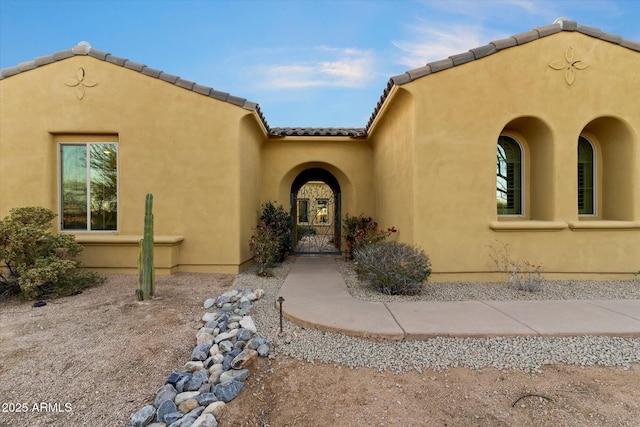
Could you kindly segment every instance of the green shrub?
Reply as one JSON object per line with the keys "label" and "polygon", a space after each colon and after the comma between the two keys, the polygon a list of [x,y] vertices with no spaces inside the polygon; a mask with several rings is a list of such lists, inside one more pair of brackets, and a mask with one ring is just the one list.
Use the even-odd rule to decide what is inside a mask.
{"label": "green shrub", "polygon": [[276,234],[273,230],[266,226],[264,222],[260,222],[256,228],[256,232],[251,238],[249,244],[251,249],[254,253],[254,261],[258,268],[257,274],[260,276],[265,276],[269,275],[269,270],[278,259],[278,252],[279,246]]}
{"label": "green shrub", "polygon": [[407,244],[395,242],[380,242],[365,245],[354,252],[356,262],[355,271],[359,279],[364,281],[377,290],[385,294],[394,295],[413,295],[418,294],[422,291],[423,283],[431,273],[431,264],[429,259],[422,249]]}
{"label": "green shrub", "polygon": [[269,274],[268,270],[274,263],[284,261],[291,250],[291,215],[281,206],[276,206],[270,201],[261,206],[261,208],[258,225],[255,233],[251,238],[249,242],[250,249],[254,252],[254,260],[258,267],[258,275],[264,276]]}
{"label": "green shrub", "polygon": [[365,217],[362,213],[358,216],[350,216],[347,214],[344,220],[345,238],[350,259],[353,259],[355,252],[359,249],[370,244],[382,241],[397,231],[394,226],[385,230],[378,230],[378,223],[374,221],[371,217]]}
{"label": "green shrub", "polygon": [[366,228],[369,223],[374,220],[370,217],[365,217],[362,213],[358,216],[350,216],[347,214],[344,220],[344,232],[346,244],[348,249],[353,253],[356,240],[355,236],[357,231],[361,229]]}
{"label": "green shrub", "polygon": [[291,235],[292,219],[290,213],[285,210],[281,205],[276,207],[270,200],[261,206],[261,211],[258,223],[262,223],[269,231],[277,241],[278,245],[276,262],[281,262],[285,260],[292,248]]}
{"label": "green shrub", "polygon": [[303,237],[306,235],[315,235],[317,234],[316,230],[313,226],[307,225],[297,225],[297,237],[298,241]]}
{"label": "green shrub", "polygon": [[74,259],[83,249],[75,240],[74,235],[62,234],[52,234],[47,231],[51,226],[51,222],[56,215],[50,210],[39,207],[24,207],[11,210],[9,216],[0,221],[0,257],[6,265],[0,272],[0,298],[12,294],[18,294],[25,299],[34,299],[70,295],[92,284],[100,283],[103,279],[95,273],[81,268],[79,261]]}

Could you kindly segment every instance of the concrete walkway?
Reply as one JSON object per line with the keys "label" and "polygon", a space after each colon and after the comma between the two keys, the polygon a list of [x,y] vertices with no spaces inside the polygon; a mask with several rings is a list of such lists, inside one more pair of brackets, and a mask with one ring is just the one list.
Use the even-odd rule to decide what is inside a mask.
{"label": "concrete walkway", "polygon": [[301,326],[354,336],[383,340],[424,339],[429,337],[562,336],[603,335],[611,336],[640,337],[640,300],[484,301],[383,303],[362,301],[350,295],[333,257],[299,257],[283,284],[279,295],[285,298],[283,313],[286,318]]}

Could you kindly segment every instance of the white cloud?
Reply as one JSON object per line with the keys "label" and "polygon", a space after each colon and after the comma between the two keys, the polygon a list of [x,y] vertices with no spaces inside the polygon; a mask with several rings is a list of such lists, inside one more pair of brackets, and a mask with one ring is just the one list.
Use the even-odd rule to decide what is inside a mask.
{"label": "white cloud", "polygon": [[485,44],[493,39],[490,32],[478,27],[461,26],[459,25],[445,28],[423,25],[425,26],[413,26],[409,29],[412,36],[412,41],[394,41],[393,45],[400,49],[402,53],[398,59],[398,63],[411,68],[415,68],[426,65],[426,63],[446,58],[452,55],[465,52],[471,49]]}
{"label": "white cloud", "polygon": [[505,38],[517,33],[526,31],[535,27],[550,24],[561,15],[589,26],[589,21],[582,21],[583,14],[619,15],[622,11],[615,3],[599,0],[584,1],[578,0],[553,1],[549,0],[492,0],[476,1],[465,0],[451,1],[425,1],[425,10],[422,14],[423,18],[416,18],[409,24],[405,24],[403,39],[391,42],[397,49],[396,62],[410,68],[420,67],[430,62],[444,59],[452,55],[462,53],[486,44],[494,40]]}
{"label": "white cloud", "polygon": [[364,87],[371,79],[375,63],[374,54],[370,51],[366,51],[354,49],[344,49],[322,46],[314,49],[325,60],[309,61],[297,61],[293,63],[266,66],[259,70],[257,75],[262,76],[258,85],[264,89],[287,89],[325,87],[346,87],[357,88]]}
{"label": "white cloud", "polygon": [[406,33],[403,40],[394,41],[393,45],[400,50],[397,59],[398,63],[411,68],[423,66],[427,63],[445,58],[486,44],[493,40],[504,38],[530,29],[514,23],[527,23],[530,27],[550,24],[558,17],[562,15],[560,6],[567,3],[544,0],[461,0],[455,1],[445,0],[424,2],[423,19],[414,20],[411,24],[404,25]]}

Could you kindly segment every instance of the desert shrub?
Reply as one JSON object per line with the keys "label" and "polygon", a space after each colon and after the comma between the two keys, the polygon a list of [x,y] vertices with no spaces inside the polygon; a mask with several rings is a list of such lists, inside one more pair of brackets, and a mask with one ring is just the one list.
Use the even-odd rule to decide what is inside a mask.
{"label": "desert shrub", "polygon": [[355,271],[359,279],[364,281],[377,290],[385,294],[394,295],[415,295],[422,291],[423,283],[431,273],[431,264],[429,259],[422,249],[405,243],[379,241],[362,247],[355,251],[354,255],[356,262]]}
{"label": "desert shrub", "polygon": [[73,235],[63,234],[53,234],[47,231],[51,226],[51,222],[56,215],[50,210],[39,207],[23,207],[10,210],[10,215],[0,221],[0,257],[6,266],[0,271],[0,296],[6,296],[10,294],[18,294],[25,299],[34,299],[70,295],[92,284],[100,283],[103,279],[95,273],[81,268],[79,261],[74,259],[83,249],[76,241]]}
{"label": "desert shrub", "polygon": [[251,238],[249,243],[251,249],[254,253],[254,261],[258,267],[257,274],[260,276],[265,276],[269,274],[269,269],[277,261],[279,246],[276,233],[263,222],[260,222],[256,228],[256,232]]}
{"label": "desert shrub", "polygon": [[542,274],[544,266],[533,264],[527,261],[515,263],[511,272],[510,273],[509,283],[516,289],[528,292],[537,292],[541,289],[544,278]]}
{"label": "desert shrub", "polygon": [[536,292],[540,290],[544,280],[543,273],[544,267],[540,265],[518,259],[513,255],[515,251],[511,249],[508,243],[496,241],[496,245],[488,245],[489,252],[489,256],[495,264],[497,269],[504,272],[508,277],[508,281],[515,289],[528,292]]}
{"label": "desert shrub", "polygon": [[350,216],[347,214],[344,219],[345,237],[348,252],[351,259],[354,259],[354,253],[359,249],[370,244],[382,241],[397,231],[394,226],[385,230],[378,230],[378,224],[371,217],[367,217],[362,214],[355,216]]}
{"label": "desert shrub", "polygon": [[261,206],[259,213],[259,221],[254,233],[249,242],[250,249],[254,252],[254,261],[258,267],[258,275],[264,276],[269,274],[268,270],[274,263],[284,261],[291,250],[291,215],[281,206],[276,206],[270,201]]}
{"label": "desert shrub", "polygon": [[317,234],[316,230],[313,226],[307,225],[297,225],[296,230],[297,228],[297,239],[300,240],[303,236],[308,235],[315,235]]}
{"label": "desert shrub", "polygon": [[285,210],[283,206],[275,206],[270,200],[262,205],[258,222],[263,224],[277,241],[278,245],[276,262],[283,262],[291,251],[291,235],[292,219],[290,213]]}
{"label": "desert shrub", "polygon": [[353,254],[356,239],[355,237],[357,231],[366,227],[369,223],[374,220],[370,217],[366,217],[362,214],[355,216],[349,216],[348,213],[345,217],[343,222],[344,226],[344,232],[347,249]]}

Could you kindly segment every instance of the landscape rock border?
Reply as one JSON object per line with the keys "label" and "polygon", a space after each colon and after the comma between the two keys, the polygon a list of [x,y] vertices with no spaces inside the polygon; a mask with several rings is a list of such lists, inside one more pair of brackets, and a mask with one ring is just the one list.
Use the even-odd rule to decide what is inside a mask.
{"label": "landscape rock border", "polygon": [[226,403],[238,396],[244,387],[244,382],[250,375],[249,366],[259,357],[268,357],[272,349],[271,344],[259,335],[251,315],[255,313],[253,302],[263,297],[265,293],[262,289],[252,290],[232,289],[215,298],[209,298],[204,302],[203,309],[212,309],[201,316],[203,325],[196,334],[196,344],[192,352],[190,360],[186,362],[181,370],[174,370],[157,391],[153,404],[147,405],[131,416],[128,427],[216,427],[219,419],[226,411]]}

